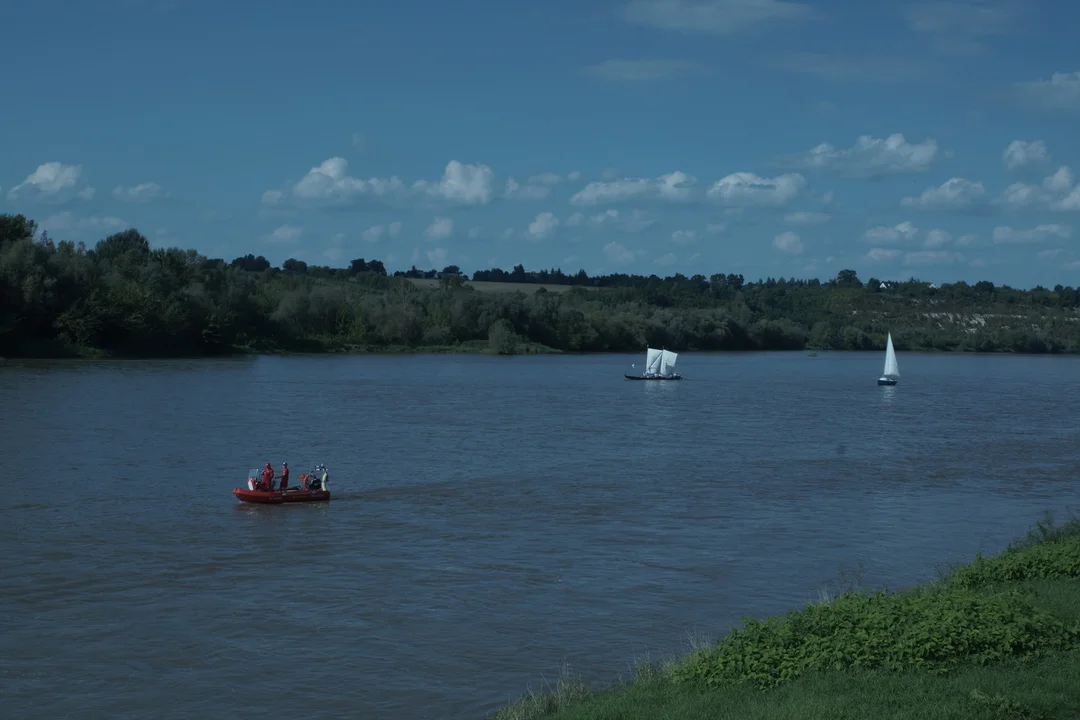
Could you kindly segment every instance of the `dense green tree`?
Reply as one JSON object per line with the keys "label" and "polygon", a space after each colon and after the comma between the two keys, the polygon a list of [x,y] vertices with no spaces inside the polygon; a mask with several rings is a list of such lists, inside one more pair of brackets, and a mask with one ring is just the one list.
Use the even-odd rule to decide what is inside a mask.
{"label": "dense green tree", "polygon": [[30,356],[95,351],[124,355],[206,355],[242,351],[463,347],[508,355],[544,347],[573,352],[642,351],[646,344],[678,350],[882,349],[888,331],[899,349],[1040,353],[1080,352],[1080,289],[1060,285],[1024,291],[987,282],[950,284],[937,288],[913,278],[904,281],[860,280],[854,270],[846,269],[829,281],[770,278],[750,283],[740,274],[649,276],[619,274],[596,276],[554,268],[530,271],[521,266],[477,271],[471,281],[456,273],[461,268],[398,271],[389,277],[382,261],[357,258],[345,268],[314,266],[292,257],[276,269],[263,257],[249,254],[227,262],[177,248],[156,249],[135,229],[107,236],[92,248],[51,238],[23,215],[0,215],[0,356]]}

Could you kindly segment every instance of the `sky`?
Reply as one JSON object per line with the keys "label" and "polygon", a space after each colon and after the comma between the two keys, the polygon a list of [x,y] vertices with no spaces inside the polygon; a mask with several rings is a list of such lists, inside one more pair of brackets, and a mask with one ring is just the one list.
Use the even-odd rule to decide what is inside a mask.
{"label": "sky", "polygon": [[1076,43],[1080,5],[1062,0],[957,0],[867,3],[856,0],[548,0],[542,3],[501,0],[269,0],[227,3],[198,0],[9,0],[0,5],[0,26],[6,29],[0,67],[5,103],[0,118],[0,212],[27,214],[57,240],[94,241],[134,226],[159,247],[183,247],[228,260],[247,253],[344,267],[352,258],[382,259],[390,270],[458,265],[468,272],[492,267],[651,274],[740,273],[747,277],[829,278],[850,267],[862,278],[987,281],[1018,287],[1080,285],[1080,58]]}

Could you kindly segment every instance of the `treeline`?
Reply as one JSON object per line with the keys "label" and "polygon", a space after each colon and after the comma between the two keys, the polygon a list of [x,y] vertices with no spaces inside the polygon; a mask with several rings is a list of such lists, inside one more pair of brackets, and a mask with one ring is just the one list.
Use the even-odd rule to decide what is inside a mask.
{"label": "treeline", "polygon": [[[882,349],[888,331],[898,348],[1045,353],[1080,352],[1080,291],[1070,287],[1015,289],[985,282],[938,287],[913,279],[897,282],[861,281],[851,269],[828,281],[772,278],[750,283],[737,274],[655,276],[563,274],[559,270],[527,271],[520,265],[508,273],[497,269],[475,272],[472,284],[455,268],[388,274],[382,261],[357,259],[344,268],[313,266],[291,258],[278,269],[261,256],[246,255],[228,262],[178,248],[152,249],[146,238],[134,229],[108,236],[92,247],[54,240],[23,215],[0,215],[0,356],[45,356],[97,351],[121,355],[211,355],[239,351],[452,348],[514,353],[543,347],[570,352],[643,351],[646,344],[675,350]],[[519,283],[521,290],[495,292],[505,286],[483,286],[483,281]],[[427,285],[415,277],[441,277]]]}

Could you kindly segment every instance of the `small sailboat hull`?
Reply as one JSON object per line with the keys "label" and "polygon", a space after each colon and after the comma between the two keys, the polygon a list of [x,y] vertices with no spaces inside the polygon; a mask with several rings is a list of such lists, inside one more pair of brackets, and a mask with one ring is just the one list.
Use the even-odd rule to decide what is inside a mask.
{"label": "small sailboat hull", "polygon": [[623,374],[627,380],[680,380],[681,376],[673,370],[679,354],[664,349],[646,348],[645,374],[639,375]]}
{"label": "small sailboat hull", "polygon": [[899,377],[899,370],[894,346],[891,337],[891,333],[887,334],[886,349],[886,357],[882,376],[879,377],[877,385],[881,386],[893,386],[897,384]]}

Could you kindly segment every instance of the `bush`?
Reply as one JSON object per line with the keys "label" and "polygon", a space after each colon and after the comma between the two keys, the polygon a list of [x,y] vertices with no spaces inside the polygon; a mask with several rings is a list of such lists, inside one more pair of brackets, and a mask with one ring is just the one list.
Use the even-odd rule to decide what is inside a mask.
{"label": "bush", "polygon": [[998,583],[1057,578],[1080,578],[1080,523],[1074,522],[1068,525],[1050,530],[1044,530],[1045,526],[1038,526],[1044,531],[996,557],[987,558],[979,556],[970,564],[957,569],[949,577],[948,582],[960,588],[969,589],[988,587]]}
{"label": "bush", "polygon": [[900,594],[850,592],[829,603],[810,606],[781,619],[748,620],[743,629],[734,631],[711,648],[694,654],[672,669],[676,681],[704,681],[708,686],[746,680],[763,689],[811,672],[852,668],[943,671],[952,663],[962,660],[982,664],[1011,657],[1026,658],[1037,656],[1044,650],[1066,648],[1080,638],[1080,627],[1066,627],[1063,621],[1034,609],[1030,602],[1018,595],[983,595],[958,591],[915,590]]}

